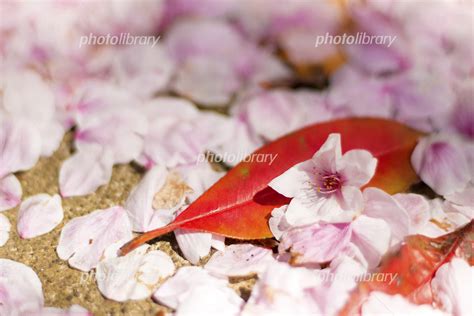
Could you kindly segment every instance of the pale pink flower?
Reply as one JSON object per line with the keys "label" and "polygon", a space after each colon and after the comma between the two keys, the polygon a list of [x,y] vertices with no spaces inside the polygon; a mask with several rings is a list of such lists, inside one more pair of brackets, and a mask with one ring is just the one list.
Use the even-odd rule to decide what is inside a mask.
{"label": "pale pink flower", "polygon": [[22,188],[20,183],[13,173],[2,178],[0,175],[0,212],[14,207],[18,205],[21,201],[22,192]]}
{"label": "pale pink flower", "polygon": [[108,248],[106,251],[106,258],[101,261],[97,267],[96,277],[99,290],[106,298],[121,302],[129,300],[141,300],[150,297],[162,280],[173,274],[175,270],[175,265],[169,256],[165,253],[159,250],[150,250],[150,245],[143,245],[123,257],[117,257],[115,247],[112,247],[111,255],[107,256]]}
{"label": "pale pink flower", "polygon": [[0,215],[0,247],[4,245],[5,245],[9,238],[9,234],[11,229],[11,225],[8,219],[5,215],[1,214]]}
{"label": "pale pink flower", "polygon": [[44,303],[42,284],[36,273],[29,267],[21,263],[6,259],[0,259],[0,315],[22,315],[32,313],[42,308]]}
{"label": "pale pink flower", "polygon": [[96,267],[103,255],[105,249],[110,245],[119,241],[129,241],[132,237],[131,226],[127,214],[123,208],[117,206],[102,210],[97,210],[89,214],[75,218],[70,221],[63,227],[56,250],[59,257],[63,260],[67,260],[71,266],[82,271],[89,271]]}
{"label": "pale pink flower", "polygon": [[354,211],[360,209],[362,204],[362,193],[360,189],[363,185],[367,184],[374,174],[378,161],[367,150],[351,150],[342,155],[340,134],[331,134],[326,141],[310,160],[297,164],[270,182],[268,185],[284,196],[292,198],[285,215],[287,222],[292,225],[301,225],[313,223],[322,220],[331,222],[350,221],[354,215]]}
{"label": "pale pink flower", "polygon": [[474,267],[470,266],[465,260],[457,258],[453,258],[451,262],[446,263],[439,268],[431,282],[431,286],[435,303],[435,305],[447,313],[456,316],[470,315],[473,311],[472,294],[474,290]]}
{"label": "pale pink flower", "polygon": [[51,196],[47,194],[38,194],[23,201],[19,208],[17,220],[17,230],[20,237],[25,239],[32,238],[45,234],[53,230],[56,226],[60,224],[64,216],[64,212],[61,203],[61,199],[59,195]]}

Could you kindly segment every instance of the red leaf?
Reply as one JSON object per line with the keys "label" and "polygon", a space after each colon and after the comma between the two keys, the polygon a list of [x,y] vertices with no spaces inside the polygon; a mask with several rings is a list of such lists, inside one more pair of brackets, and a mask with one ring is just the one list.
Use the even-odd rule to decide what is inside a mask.
{"label": "red leaf", "polygon": [[375,176],[368,185],[378,187],[390,193],[404,191],[418,179],[411,166],[410,155],[421,133],[396,122],[382,119],[356,118],[339,120],[312,125],[278,139],[257,150],[254,154],[277,154],[276,158],[272,164],[257,162],[241,162],[193,203],[170,224],[140,236],[124,246],[121,251],[124,255],[143,243],[178,228],[192,229],[214,233],[238,239],[259,239],[273,237],[267,223],[272,209],[288,203],[289,199],[282,196],[267,186],[270,181],[294,165],[310,158],[326,140],[330,133],[340,133],[343,152],[353,149],[367,149],[379,160]]}
{"label": "red leaf", "polygon": [[400,294],[416,304],[432,304],[432,298],[431,287],[430,283],[436,272],[443,264],[451,260],[453,256],[465,258],[472,265],[474,265],[473,251],[474,235],[474,220],[470,223],[454,232],[448,234],[437,238],[430,238],[420,235],[410,236],[406,238],[404,243],[397,253],[385,259],[377,273],[385,273],[398,276],[396,280],[390,284],[390,281],[367,281],[361,282],[351,296],[348,302],[339,314],[340,316],[351,315],[357,315],[360,311],[361,305],[372,291],[380,291],[391,295]]}

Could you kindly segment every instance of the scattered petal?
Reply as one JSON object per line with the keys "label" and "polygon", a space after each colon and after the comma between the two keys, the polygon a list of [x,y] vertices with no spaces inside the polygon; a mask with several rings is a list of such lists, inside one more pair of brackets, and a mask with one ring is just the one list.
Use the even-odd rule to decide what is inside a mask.
{"label": "scattered petal", "polygon": [[18,212],[17,230],[21,238],[27,239],[36,237],[47,233],[54,229],[63,220],[64,214],[61,203],[61,199],[59,195],[51,196],[47,194],[38,194],[23,201]]}
{"label": "scattered petal", "polygon": [[8,219],[5,215],[1,214],[0,215],[0,247],[4,245],[8,241],[9,237],[10,229],[11,229],[11,225]]}
{"label": "scattered petal", "polygon": [[173,274],[175,270],[175,265],[169,256],[163,252],[158,250],[149,250],[150,245],[142,245],[142,246],[123,257],[119,257],[106,259],[100,262],[97,267],[96,277],[99,289],[104,296],[110,299],[121,302],[129,300],[138,300],[145,299],[151,296],[163,279]]}
{"label": "scattered petal", "polygon": [[21,263],[6,259],[0,259],[0,315],[24,315],[35,312],[43,307],[44,302],[42,286],[40,280],[34,271],[29,267]]}
{"label": "scattered petal", "polygon": [[252,274],[261,274],[271,262],[275,260],[270,249],[255,246],[251,244],[236,244],[225,247],[225,250],[217,252],[209,259],[204,268],[214,275],[232,277],[246,276]]}
{"label": "scattered petal", "polygon": [[69,264],[73,267],[86,272],[97,266],[106,248],[113,243],[124,239],[128,240],[132,238],[131,226],[126,211],[121,207],[117,206],[102,210],[97,210],[87,215],[74,218],[65,225],[61,232],[58,245],[56,249],[59,257],[64,260],[68,260]]}
{"label": "scattered petal", "polygon": [[0,179],[0,212],[14,207],[20,204],[21,200],[22,192],[22,188],[20,183],[13,173]]}

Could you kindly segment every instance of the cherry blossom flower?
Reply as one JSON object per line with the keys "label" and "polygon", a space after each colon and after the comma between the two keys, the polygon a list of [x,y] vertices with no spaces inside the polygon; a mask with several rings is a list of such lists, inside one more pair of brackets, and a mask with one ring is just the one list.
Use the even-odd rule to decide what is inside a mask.
{"label": "cherry blossom flower", "polygon": [[117,257],[117,248],[112,245],[105,252],[106,258],[99,263],[97,267],[96,276],[98,287],[102,294],[108,298],[113,300],[122,302],[128,300],[138,300],[150,297],[157,287],[160,282],[165,278],[173,274],[175,270],[174,264],[169,256],[160,250],[150,250],[150,245],[143,245],[130,253],[123,257]]}
{"label": "cherry blossom flower", "polygon": [[0,314],[5,315],[15,315],[28,314],[37,311],[43,307],[44,301],[41,281],[33,270],[24,264],[7,259],[0,259]]}
{"label": "cherry blossom flower", "polygon": [[5,215],[1,214],[0,215],[0,247],[4,245],[5,245],[9,238],[10,228],[11,230],[11,225],[8,219]]}
{"label": "cherry blossom flower", "polygon": [[448,314],[456,316],[467,315],[471,314],[473,309],[472,299],[474,274],[474,268],[465,261],[458,258],[454,258],[449,262],[444,264],[438,269],[435,276],[431,281],[431,286],[433,293],[434,300],[436,305]]}
{"label": "cherry blossom flower", "polygon": [[354,210],[360,209],[362,201],[362,193],[359,188],[369,182],[375,172],[377,161],[367,150],[351,150],[342,155],[340,134],[331,134],[326,141],[310,160],[303,162],[292,167],[284,173],[270,182],[269,186],[285,196],[292,198],[285,215],[287,222],[292,225],[301,225],[313,223],[319,220],[334,222],[341,221],[348,221],[354,216]]}
{"label": "cherry blossom flower", "polygon": [[97,210],[87,215],[75,218],[68,222],[63,228],[60,235],[58,245],[56,249],[59,257],[63,260],[67,260],[71,266],[82,271],[88,271],[97,266],[106,248],[113,243],[124,240],[127,241],[132,238],[131,226],[125,210],[121,207],[117,206],[102,210]]}
{"label": "cherry blossom flower", "polygon": [[239,315],[241,307],[244,302],[232,289],[228,287],[226,280],[213,277],[205,270],[199,267],[181,267],[173,277],[169,279],[153,294],[153,298],[159,302],[171,308],[176,309],[176,315],[191,315],[195,314],[197,310],[202,313],[208,314],[231,315]]}
{"label": "cherry blossom flower", "polygon": [[64,216],[64,214],[61,203],[61,199],[59,195],[51,196],[47,194],[38,194],[23,201],[18,212],[17,230],[21,238],[33,238],[47,233],[54,229],[62,220]]}
{"label": "cherry blossom flower", "polygon": [[14,207],[18,205],[21,201],[22,192],[22,188],[20,183],[16,177],[12,173],[2,178],[0,176],[0,212]]}
{"label": "cherry blossom flower", "polygon": [[464,152],[462,148],[462,144],[455,139],[449,138],[445,135],[436,135],[421,139],[413,152],[411,159],[412,164],[415,170],[422,180],[436,192],[442,195],[449,195],[463,190],[470,180],[471,172]]}
{"label": "cherry blossom flower", "polygon": [[214,275],[221,276],[235,277],[244,276],[252,274],[261,274],[266,269],[268,265],[275,261],[271,250],[249,244],[236,244],[225,247],[224,250],[214,253],[204,267],[207,270]]}

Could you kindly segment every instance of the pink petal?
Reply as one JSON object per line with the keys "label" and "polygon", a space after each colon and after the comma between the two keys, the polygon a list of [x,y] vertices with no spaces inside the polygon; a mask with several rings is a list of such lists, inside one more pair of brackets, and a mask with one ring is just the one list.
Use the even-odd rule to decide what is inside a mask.
{"label": "pink petal", "polygon": [[61,199],[59,195],[51,196],[47,194],[38,194],[23,201],[18,212],[17,230],[21,238],[27,239],[36,237],[47,233],[51,231],[63,220],[64,214],[61,203]]}
{"label": "pink petal", "polygon": [[104,150],[99,147],[95,146],[89,148],[85,151],[81,151],[76,153],[65,161],[63,163],[60,170],[59,178],[60,190],[63,197],[86,195],[92,193],[100,186],[108,183],[112,174],[113,160],[112,152],[108,150]]}
{"label": "pink petal", "polygon": [[0,212],[14,207],[18,205],[21,201],[22,192],[22,188],[20,183],[16,177],[12,174],[4,177],[5,178],[0,178]]}
{"label": "pink petal", "polygon": [[42,146],[41,153],[42,156],[50,156],[58,149],[61,142],[63,138],[65,131],[63,125],[59,122],[55,120],[49,122],[47,124],[40,127],[41,141]]}
{"label": "pink petal", "polygon": [[389,225],[392,237],[392,244],[399,242],[409,233],[410,227],[410,218],[406,210],[392,197],[390,195],[379,189],[370,187],[364,190],[365,208],[363,212],[364,215],[377,219],[382,219]]}
{"label": "pink petal", "polygon": [[232,96],[240,86],[240,81],[231,65],[221,60],[215,59],[208,57],[195,57],[186,61],[184,65],[178,70],[175,81],[172,84],[172,89],[180,95],[191,99],[197,103],[209,106],[226,106],[230,101]]}
{"label": "pink petal", "polygon": [[393,196],[393,197],[407,212],[410,218],[410,234],[416,234],[423,226],[427,224],[431,216],[430,210],[430,206],[427,200],[424,196],[418,194],[408,193],[400,193]]}
{"label": "pink petal", "polygon": [[375,173],[377,165],[377,160],[369,151],[363,150],[350,150],[343,155],[342,160],[342,169],[340,169],[340,174],[344,177],[345,181],[345,185],[355,186],[360,188],[369,182]]}
{"label": "pink petal", "polygon": [[175,236],[181,251],[182,251],[185,258],[193,264],[198,264],[200,259],[205,256],[209,254],[211,246],[212,234],[208,233],[200,232],[190,230],[180,229],[175,230]]}
{"label": "pink petal", "polygon": [[362,316],[389,315],[405,315],[428,316],[447,316],[442,312],[435,309],[429,305],[416,305],[411,303],[401,295],[390,295],[380,292],[372,292],[366,302],[362,306]]}
{"label": "pink petal", "polygon": [[149,250],[150,245],[143,245],[123,257],[118,257],[106,259],[100,262],[97,267],[96,277],[99,290],[106,298],[121,302],[129,300],[141,300],[150,297],[163,279],[173,274],[175,270],[175,265],[169,256],[163,252],[158,250]]}
{"label": "pink petal", "polygon": [[165,167],[161,166],[157,166],[150,170],[149,170],[135,188],[133,188],[124,206],[126,210],[132,225],[132,229],[137,232],[144,232],[149,230],[152,217],[155,212],[152,206],[154,197],[157,192],[159,192],[165,183],[168,173]]}
{"label": "pink petal", "polygon": [[41,281],[33,270],[29,267],[21,263],[6,259],[0,259],[0,315],[24,315],[35,312],[43,307],[44,301]]}
{"label": "pink petal", "polygon": [[228,282],[224,279],[217,278],[210,275],[209,272],[200,267],[181,267],[174,276],[169,279],[153,294],[153,298],[159,302],[173,309],[177,309],[179,305],[189,298],[194,289],[200,285],[206,284],[220,288],[225,288]]}
{"label": "pink petal", "polygon": [[441,137],[434,136],[434,137],[425,138],[420,141],[416,147],[411,157],[412,165],[422,180],[436,192],[442,195],[448,195],[461,190],[465,188],[470,179],[470,170],[464,154],[461,148],[455,142],[446,140]]}
{"label": "pink petal", "polygon": [[315,271],[304,268],[295,268],[285,263],[275,262],[260,276],[252,291],[251,295],[247,303],[243,308],[242,315],[248,316],[253,315],[320,315],[321,311],[319,307],[306,291],[321,284],[322,280]]}
{"label": "pink petal", "polygon": [[279,193],[287,197],[295,197],[299,195],[301,191],[307,188],[307,183],[311,180],[308,174],[303,168],[308,162],[303,162],[292,167],[279,176],[273,179],[269,184],[269,186]]}
{"label": "pink petal", "polygon": [[278,240],[280,240],[281,236],[288,230],[292,227],[287,221],[285,215],[288,206],[286,205],[285,205],[278,208],[273,209],[271,216],[269,220],[269,227],[272,232],[273,236]]}
{"label": "pink petal", "polygon": [[472,298],[474,279],[474,267],[470,266],[466,261],[458,258],[453,258],[451,262],[446,263],[439,268],[431,282],[431,286],[433,293],[435,304],[444,311],[450,315],[459,316],[468,315],[472,314],[473,307]]}
{"label": "pink petal", "polygon": [[307,227],[293,229],[287,232],[283,236],[279,248],[283,250],[289,249],[294,257],[293,261],[300,264],[311,263],[322,263],[330,261],[348,244],[352,233],[351,226],[347,224],[315,224]]}
{"label": "pink petal", "polygon": [[271,262],[274,262],[275,260],[270,249],[259,247],[249,244],[236,244],[225,247],[225,250],[214,253],[204,267],[207,270],[214,275],[232,277],[244,276],[252,274],[261,274]]}
{"label": "pink petal", "polygon": [[57,249],[58,256],[63,260],[67,260],[71,266],[82,271],[88,271],[95,267],[99,262],[105,249],[110,245],[123,239],[127,240],[132,238],[131,226],[125,210],[121,207],[112,207],[104,210],[97,210],[87,215],[74,218],[65,225],[61,232]]}
{"label": "pink petal", "polygon": [[5,245],[9,238],[10,228],[11,230],[11,225],[8,219],[5,215],[1,214],[0,215],[0,247],[4,245]]}
{"label": "pink petal", "polygon": [[326,141],[314,155],[312,158],[313,164],[319,168],[317,169],[325,170],[326,172],[335,173],[338,171],[338,167],[342,160],[341,138],[340,134],[334,133],[329,135]]}
{"label": "pink petal", "polygon": [[390,244],[390,237],[391,237],[389,225],[383,220],[361,215],[351,224],[352,232],[353,230],[351,241],[353,243],[358,247],[367,261],[369,268],[377,267],[383,255],[388,251]]}
{"label": "pink petal", "polygon": [[21,119],[10,120],[0,119],[0,177],[4,177],[7,174],[29,169],[35,165],[39,158],[41,150],[41,140],[39,135],[37,129],[26,121]]}

